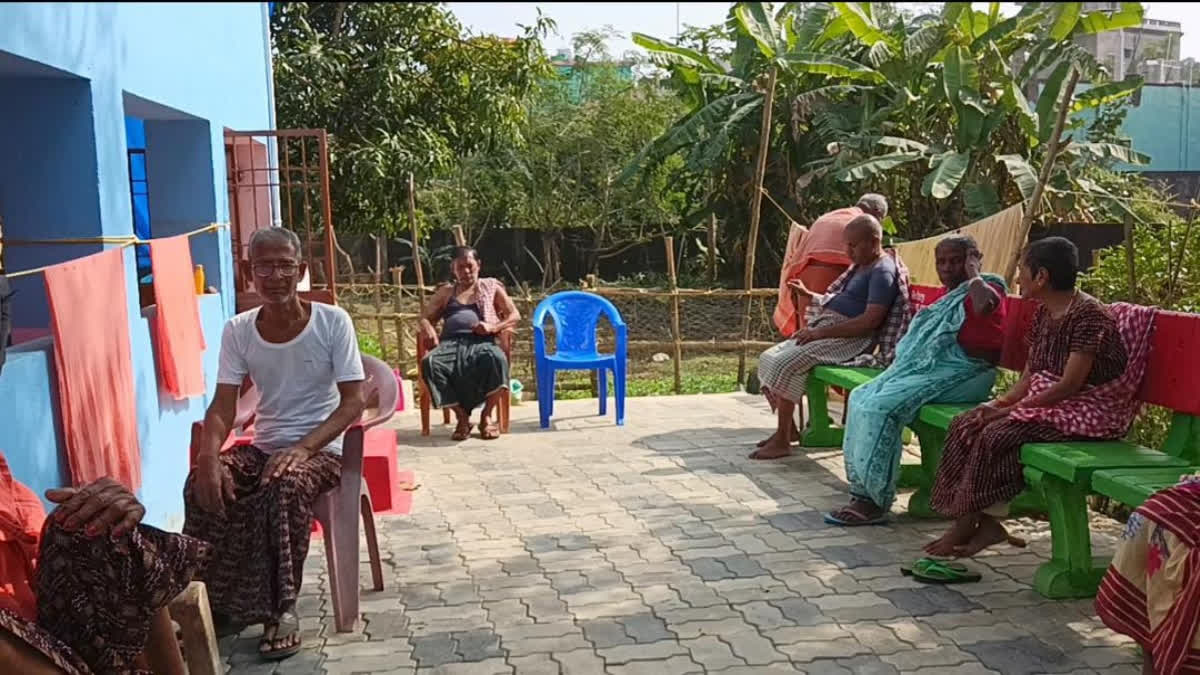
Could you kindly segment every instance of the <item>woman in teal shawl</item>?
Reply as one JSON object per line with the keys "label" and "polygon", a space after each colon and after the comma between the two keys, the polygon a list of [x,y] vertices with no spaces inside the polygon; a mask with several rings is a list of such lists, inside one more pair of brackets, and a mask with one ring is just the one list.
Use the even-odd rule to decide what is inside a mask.
{"label": "woman in teal shawl", "polygon": [[979,274],[982,256],[975,241],[969,236],[955,235],[940,241],[936,249],[937,272],[947,292],[936,302],[917,314],[898,346],[893,364],[878,377],[854,390],[848,400],[848,418],[843,445],[846,471],[852,497],[849,504],[826,515],[826,522],[848,526],[884,523],[894,499],[902,451],[901,430],[913,421],[922,405],[932,402],[955,403],[987,400],[993,386],[1002,343],[1005,287],[1002,278]]}

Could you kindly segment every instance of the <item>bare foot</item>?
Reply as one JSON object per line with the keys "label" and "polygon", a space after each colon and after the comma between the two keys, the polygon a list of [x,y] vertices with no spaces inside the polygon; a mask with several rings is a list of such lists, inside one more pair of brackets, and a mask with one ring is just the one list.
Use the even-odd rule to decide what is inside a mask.
{"label": "bare foot", "polygon": [[969,542],[977,527],[977,519],[974,514],[958,517],[943,536],[925,546],[923,551],[935,556],[949,556],[955,554],[955,548]]}
{"label": "bare foot", "polygon": [[984,515],[979,518],[979,524],[971,538],[965,543],[953,547],[953,554],[957,557],[970,557],[990,546],[1001,543],[1009,542],[1018,547],[1024,547],[1024,540],[1010,536],[999,520],[991,516]]}
{"label": "bare foot", "polygon": [[[769,443],[775,441],[779,434],[777,430],[767,438],[756,443],[756,447],[760,448],[765,446]],[[800,439],[800,433],[794,422],[792,422],[790,428],[790,437],[794,439]]]}
{"label": "bare foot", "polygon": [[772,438],[771,440],[749,455],[749,459],[762,460],[778,459],[789,456],[791,452],[790,444],[786,442],[781,441],[776,438]]}

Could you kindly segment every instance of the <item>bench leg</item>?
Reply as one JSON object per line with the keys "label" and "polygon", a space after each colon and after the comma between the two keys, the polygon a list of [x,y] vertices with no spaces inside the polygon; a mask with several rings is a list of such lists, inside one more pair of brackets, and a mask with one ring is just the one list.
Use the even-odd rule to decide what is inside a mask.
{"label": "bench leg", "polygon": [[843,437],[843,430],[832,427],[828,409],[828,397],[826,384],[811,376],[807,380],[806,393],[808,408],[808,425],[806,430],[802,432],[802,447],[813,448],[840,447]]}
{"label": "bench leg", "polygon": [[205,587],[202,582],[194,581],[169,604],[169,612],[172,619],[180,625],[182,633],[186,658],[186,664],[189,675],[222,675],[225,671],[220,657]]}
{"label": "bench leg", "polygon": [[1054,599],[1071,598],[1085,598],[1094,596],[1108,565],[1106,558],[1092,558],[1089,524],[1086,500],[1087,492],[1082,486],[1026,466],[1024,472],[1028,483],[1044,497],[1050,517],[1052,540],[1052,560],[1039,566],[1035,576],[1034,587],[1043,596]]}
{"label": "bench leg", "polygon": [[931,492],[947,432],[930,424],[917,420],[912,427],[919,439],[921,464],[920,469],[920,482],[916,491],[910,498],[908,509],[909,514],[918,518],[942,518],[942,516],[934,511],[930,505]]}

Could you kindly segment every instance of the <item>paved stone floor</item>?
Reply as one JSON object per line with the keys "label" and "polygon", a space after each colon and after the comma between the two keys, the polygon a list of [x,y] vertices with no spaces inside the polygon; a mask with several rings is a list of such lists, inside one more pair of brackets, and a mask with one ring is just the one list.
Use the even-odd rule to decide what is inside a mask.
{"label": "paved stone floor", "polygon": [[[323,548],[314,540],[301,604],[306,650],[278,666],[256,661],[255,628],[221,643],[233,673],[444,673],[448,674],[637,673],[910,673],[935,674],[1138,673],[1140,658],[1129,641],[1110,632],[1095,618],[1090,601],[1047,602],[1028,586],[1037,565],[1049,556],[1049,535],[1045,523],[1024,522],[1029,549],[998,548],[973,561],[985,578],[978,584],[943,587],[920,585],[898,572],[944,525],[908,519],[900,503],[891,525],[845,530],[824,525],[820,514],[845,499],[840,452],[811,452],[782,462],[754,463],[744,457],[772,422],[760,399],[743,394],[633,399],[624,428],[595,415],[595,401],[559,402],[553,430],[537,430],[536,405],[513,407],[512,433],[495,442],[450,443],[448,429],[436,425],[433,438],[420,438],[415,411],[397,415],[401,466],[415,469],[419,484],[412,516],[379,518],[387,587],[382,593],[363,592],[363,630],[352,634],[334,633],[325,582]],[[1100,536],[1096,548],[1111,551],[1111,537]]]}

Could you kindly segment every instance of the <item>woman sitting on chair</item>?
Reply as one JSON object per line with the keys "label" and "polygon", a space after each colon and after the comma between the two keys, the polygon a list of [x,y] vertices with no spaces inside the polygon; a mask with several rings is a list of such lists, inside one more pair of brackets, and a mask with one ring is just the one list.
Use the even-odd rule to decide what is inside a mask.
{"label": "woman sitting on chair", "polygon": [[[499,437],[499,429],[489,419],[492,411],[508,391],[509,365],[503,352],[496,343],[496,337],[515,326],[520,319],[519,311],[498,279],[479,277],[480,261],[475,248],[461,245],[455,249],[451,268],[454,282],[439,288],[421,316],[419,338],[434,348],[426,354],[422,362],[422,375],[435,407],[452,409],[456,417],[456,427],[451,439],[458,441],[464,440],[470,436],[470,414],[476,407],[483,406],[479,427],[481,439],[490,440]],[[434,326],[437,321],[443,321],[440,338]]]}

